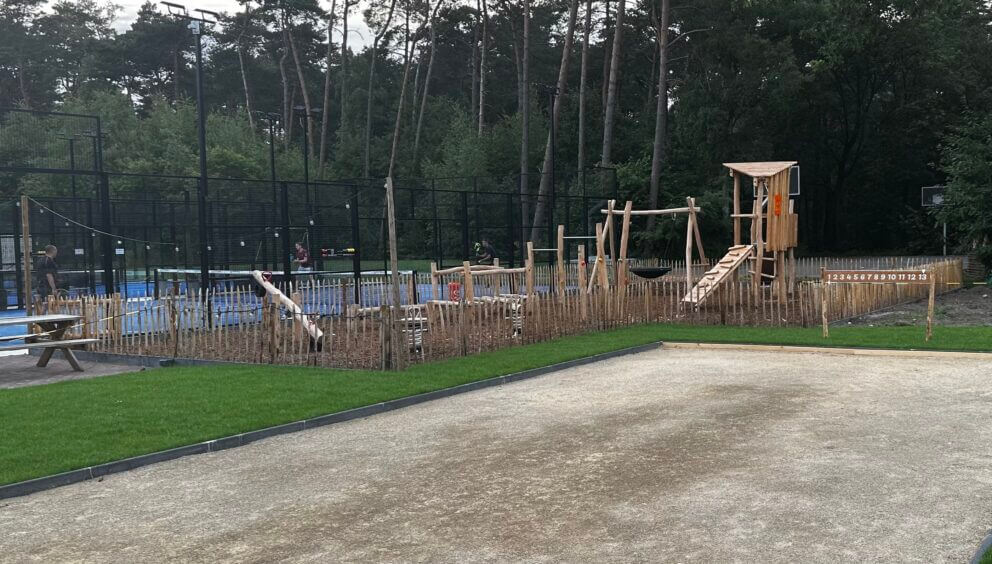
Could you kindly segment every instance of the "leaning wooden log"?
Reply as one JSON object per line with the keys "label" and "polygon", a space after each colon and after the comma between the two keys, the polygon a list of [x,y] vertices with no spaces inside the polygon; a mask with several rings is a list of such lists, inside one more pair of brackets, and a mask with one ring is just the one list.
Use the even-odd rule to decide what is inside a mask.
{"label": "leaning wooden log", "polygon": [[300,306],[284,294],[269,281],[264,278],[262,271],[254,270],[251,274],[255,283],[261,288],[276,302],[285,307],[288,313],[296,324],[304,330],[310,336],[312,350],[320,350],[322,343],[323,334],[315,322],[308,316],[304,312]]}

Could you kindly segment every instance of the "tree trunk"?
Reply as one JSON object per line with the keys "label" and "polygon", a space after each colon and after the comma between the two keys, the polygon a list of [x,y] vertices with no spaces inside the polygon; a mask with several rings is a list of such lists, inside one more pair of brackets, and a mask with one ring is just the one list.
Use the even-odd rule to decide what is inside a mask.
{"label": "tree trunk", "polygon": [[288,100],[288,117],[284,123],[284,149],[288,150],[290,144],[293,137],[294,121],[292,118],[292,108],[295,107],[295,103],[297,92],[297,86],[295,83],[291,85],[291,91]]}
{"label": "tree trunk", "polygon": [[283,104],[282,119],[283,127],[286,132],[284,139],[284,149],[288,147],[291,129],[291,107],[292,101],[290,98],[290,83],[286,69],[286,61],[289,52],[288,43],[285,37],[285,28],[283,31],[284,45],[282,54],[279,60],[279,66],[283,95]]}
{"label": "tree trunk", "polygon": [[326,65],[324,81],[324,86],[320,140],[318,174],[318,178],[323,178],[325,168],[327,153],[327,136],[330,125],[329,115],[331,88],[331,77],[333,46],[332,36],[334,17],[336,6],[336,0],[332,0],[328,18],[327,40],[328,42],[326,58]]}
{"label": "tree trunk", "polygon": [[22,98],[22,102],[25,108],[32,109],[30,92],[27,86],[26,73],[26,67],[23,56],[21,54],[18,59],[18,83]]}
{"label": "tree trunk", "polygon": [[238,50],[238,57],[241,73],[247,113],[250,127],[254,129],[255,125],[250,93],[248,76],[244,58],[244,49],[239,45]]}
{"label": "tree trunk", "polygon": [[173,72],[174,102],[178,102],[181,98],[180,72],[181,70],[181,48],[183,37],[176,45],[173,54],[173,63],[174,67]]}
{"label": "tree trunk", "polygon": [[376,53],[379,42],[388,31],[393,16],[396,0],[392,0],[386,22],[384,23],[383,27],[375,36],[370,51],[369,73],[367,94],[366,123],[364,139],[363,172],[363,178],[370,178],[370,145],[372,129],[371,119],[374,79]]}
{"label": "tree trunk", "polygon": [[237,51],[240,70],[245,98],[246,108],[250,127],[254,129],[255,125],[249,85],[249,81],[245,62],[244,43],[244,35],[248,25],[250,16],[250,4],[246,2],[244,17],[237,41]]}
{"label": "tree trunk", "polygon": [[[549,196],[553,189],[552,182],[554,159],[551,133],[549,129],[542,169],[539,191],[534,214],[530,240],[537,241],[543,224],[543,217]],[[574,33],[577,14],[578,0],[571,0],[566,35],[562,53],[557,84],[558,94],[554,99],[554,103],[551,113],[551,128],[555,128],[559,120],[561,97],[565,95],[570,57],[574,40]],[[553,208],[550,213],[554,213]]]}
{"label": "tree trunk", "polygon": [[337,136],[337,142],[341,144],[346,120],[346,114],[347,105],[346,98],[347,72],[348,50],[347,43],[349,30],[348,29],[348,17],[350,5],[348,0],[344,0],[342,25],[341,64],[341,71],[339,80],[340,84],[340,101],[341,107],[339,121],[339,126]]}
{"label": "tree trunk", "polygon": [[403,108],[405,104],[405,98],[407,94],[407,86],[413,50],[415,49],[415,44],[411,45],[409,27],[409,12],[407,12],[407,19],[406,24],[407,28],[404,49],[404,69],[401,83],[401,87],[394,126],[390,157],[388,168],[387,177],[392,178],[395,173],[395,169],[398,153],[399,140],[401,128]]}
{"label": "tree trunk", "polygon": [[585,125],[586,119],[587,78],[589,47],[589,41],[592,25],[592,0],[586,0],[585,15],[585,20],[581,58],[578,110],[577,141],[578,145],[577,164],[577,172],[580,182],[585,182],[586,154]]}
{"label": "tree trunk", "polygon": [[424,55],[422,51],[420,55],[417,59],[416,68],[414,72],[414,79],[411,90],[411,96],[412,98],[410,116],[411,121],[410,125],[411,129],[416,128],[417,114],[417,103],[420,84],[420,76],[422,61]]}
{"label": "tree trunk", "polygon": [[471,59],[470,63],[471,79],[471,94],[470,113],[475,112],[478,102],[478,52],[479,30],[480,24],[477,19],[481,19],[480,13],[479,0],[476,0],[477,6],[476,14],[477,20],[472,28]]}
{"label": "tree trunk", "polygon": [[608,166],[612,163],[611,159],[613,135],[616,111],[620,53],[622,44],[622,30],[625,7],[625,0],[619,0],[617,8],[610,67],[609,83],[605,111],[603,133],[604,131],[601,161],[602,166]]}
{"label": "tree trunk", "polygon": [[[666,134],[668,110],[667,77],[667,67],[669,50],[668,41],[668,30],[670,23],[670,0],[661,0],[661,20],[656,32],[658,47],[658,78],[656,116],[649,195],[649,209],[659,209],[660,175],[667,156]],[[648,216],[647,227],[648,232],[654,228],[656,216]]]}
{"label": "tree trunk", "polygon": [[315,138],[314,134],[313,119],[311,114],[312,108],[303,70],[299,57],[298,52],[293,35],[291,31],[287,31],[290,45],[298,78],[300,90],[302,93],[306,115],[305,118],[308,138],[310,139],[310,158],[315,157],[313,148],[316,143],[314,143]]}
{"label": "tree trunk", "polygon": [[479,79],[478,120],[478,135],[481,137],[483,133],[484,125],[485,95],[486,59],[488,32],[488,13],[486,0],[481,0],[482,16],[482,30],[480,48]]}
{"label": "tree trunk", "polygon": [[611,64],[611,42],[604,38],[608,36],[611,24],[610,19],[610,0],[605,0],[604,32],[603,51],[603,71],[601,79],[600,114],[601,123],[605,122],[606,105]]}
{"label": "tree trunk", "polygon": [[529,218],[528,192],[529,160],[529,66],[530,0],[523,0],[523,44],[521,66],[520,102],[521,122],[522,127],[521,132],[520,165],[519,192],[521,211],[521,243],[527,239],[526,223]]}
{"label": "tree trunk", "polygon": [[430,83],[435,59],[436,47],[436,27],[435,23],[436,15],[441,5],[443,0],[437,0],[432,12],[428,23],[430,26],[430,54],[426,71],[421,98],[421,104],[416,125],[413,152],[414,170],[419,170],[419,148],[424,116],[426,109]]}
{"label": "tree trunk", "polygon": [[401,125],[412,55],[415,45],[410,45],[409,18],[409,12],[407,12],[405,51],[405,62],[394,128],[390,158],[385,189],[386,193],[386,204],[392,302],[392,314],[388,319],[392,321],[389,327],[391,345],[389,353],[390,360],[384,363],[384,368],[391,369],[403,369],[406,360],[405,356],[406,352],[405,343],[401,342],[402,333],[397,330],[396,322],[402,317],[401,312],[400,284],[398,266],[397,235],[395,221],[395,208],[393,184]]}
{"label": "tree trunk", "polygon": [[512,48],[514,59],[514,67],[516,72],[517,82],[518,112],[522,105],[521,99],[522,95],[522,84],[523,80],[521,56],[520,42],[520,35],[517,27],[514,22],[514,16],[513,11],[508,3],[504,0],[495,0],[502,5],[504,10],[507,14],[507,20],[511,28]]}

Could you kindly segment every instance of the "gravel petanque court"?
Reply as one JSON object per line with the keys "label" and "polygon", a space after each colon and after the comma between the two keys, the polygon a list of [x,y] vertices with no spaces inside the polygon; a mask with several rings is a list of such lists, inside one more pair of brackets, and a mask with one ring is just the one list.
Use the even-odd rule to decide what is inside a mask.
{"label": "gravel petanque court", "polygon": [[846,356],[841,354],[659,349],[332,426],[272,438],[241,448],[176,460],[28,496],[0,501],[0,562],[146,562],[155,561],[240,562],[306,561],[753,562],[966,562],[992,526],[992,359],[924,356]]}

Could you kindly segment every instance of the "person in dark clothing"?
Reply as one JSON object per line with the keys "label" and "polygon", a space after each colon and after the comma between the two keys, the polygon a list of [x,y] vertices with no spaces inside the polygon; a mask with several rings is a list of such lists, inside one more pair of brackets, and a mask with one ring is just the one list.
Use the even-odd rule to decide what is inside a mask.
{"label": "person in dark clothing", "polygon": [[496,252],[494,248],[487,239],[483,239],[476,249],[477,255],[477,264],[490,265],[494,264],[494,260],[496,259]]}
{"label": "person in dark clothing", "polygon": [[310,256],[308,250],[303,246],[302,242],[296,242],[295,246],[296,252],[294,261],[292,261],[298,265],[298,272],[312,272],[312,265]]}
{"label": "person in dark clothing", "polygon": [[37,288],[41,303],[44,304],[47,300],[48,296],[56,295],[58,291],[58,265],[56,259],[58,252],[57,248],[53,245],[48,245],[45,249],[45,254],[38,258],[35,265],[35,273],[37,277]]}

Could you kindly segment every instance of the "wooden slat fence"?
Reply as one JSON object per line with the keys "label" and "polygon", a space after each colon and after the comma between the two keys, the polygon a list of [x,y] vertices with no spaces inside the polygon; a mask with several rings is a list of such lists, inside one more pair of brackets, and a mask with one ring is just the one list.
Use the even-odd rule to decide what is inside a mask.
{"label": "wooden slat fence", "polygon": [[[927,286],[850,284],[824,286],[817,280],[800,281],[791,295],[777,295],[770,285],[752,293],[748,277],[736,277],[726,282],[700,308],[681,302],[688,290],[683,273],[674,272],[651,282],[636,278],[624,292],[613,286],[588,293],[578,290],[578,266],[570,265],[564,294],[549,292],[554,271],[546,265],[535,269],[535,278],[544,290],[529,297],[521,295],[520,279],[494,277],[475,283],[475,302],[445,301],[446,295],[432,296],[429,274],[403,277],[401,330],[411,361],[422,362],[548,340],[561,336],[652,322],[754,326],[813,326],[820,323],[821,292],[827,291],[831,320],[840,320],[925,297]],[[325,336],[318,348],[285,311],[244,285],[209,294],[168,295],[159,299],[123,300],[118,296],[55,301],[48,305],[56,311],[83,315],[86,321],[75,330],[79,336],[101,339],[91,350],[116,353],[243,362],[309,365],[349,368],[379,368],[381,360],[382,321],[381,306],[390,303],[387,277],[362,280],[362,303],[356,305],[350,279],[315,280],[284,289],[315,320]],[[960,258],[905,266],[925,267],[937,275],[939,294],[959,287],[962,277]],[[697,280],[709,265],[692,265]]]}

